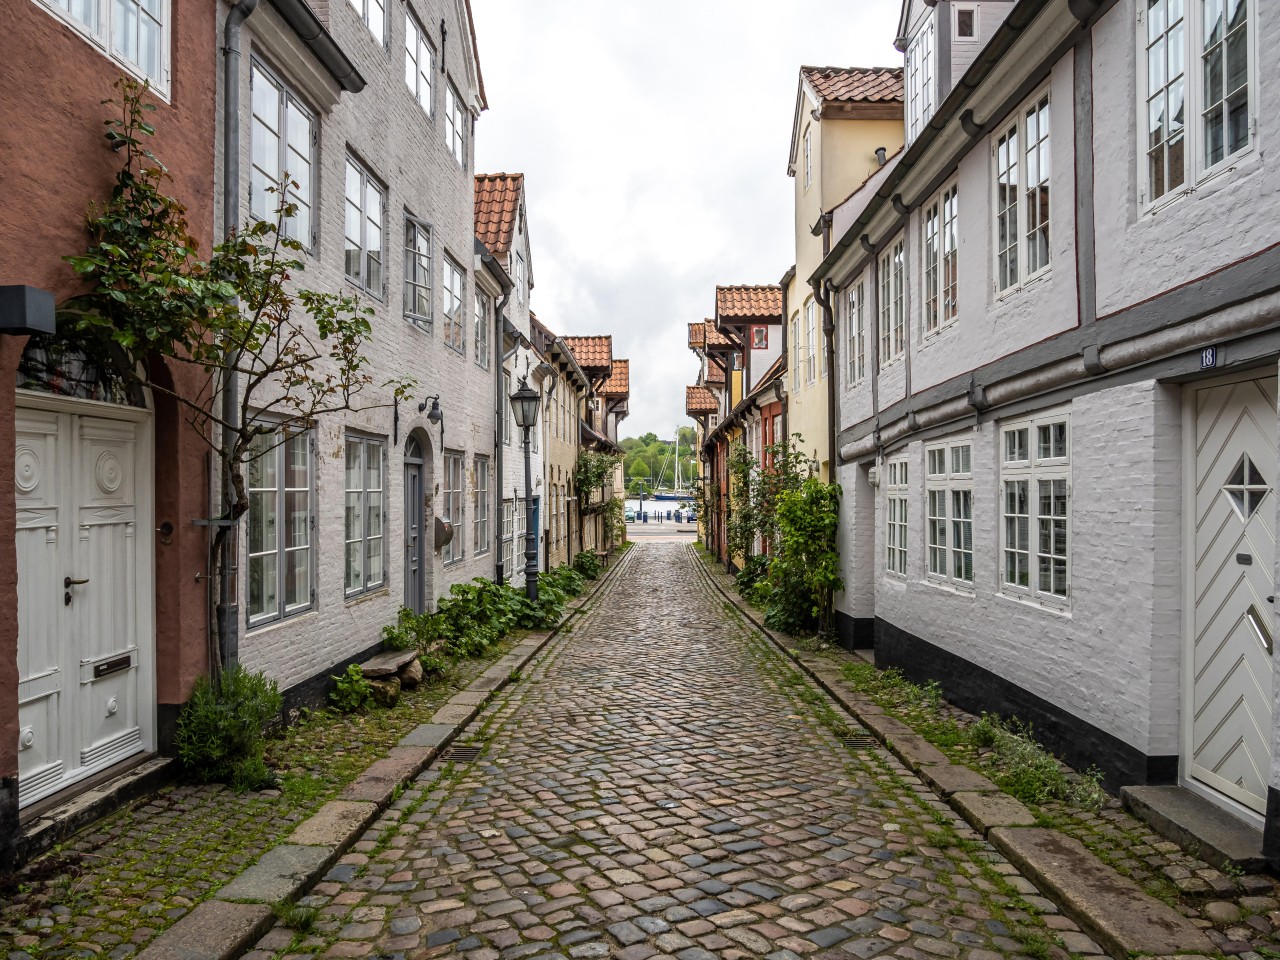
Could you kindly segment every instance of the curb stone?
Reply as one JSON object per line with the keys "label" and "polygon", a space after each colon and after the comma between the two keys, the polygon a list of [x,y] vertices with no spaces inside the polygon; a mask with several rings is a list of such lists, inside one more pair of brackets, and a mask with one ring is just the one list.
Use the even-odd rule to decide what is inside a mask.
{"label": "curb stone", "polygon": [[591,602],[626,564],[630,552],[622,554],[596,582],[592,591],[568,605],[560,622],[548,632],[532,634],[495,663],[379,759],[375,760],[334,799],[327,802],[285,839],[166,930],[137,955],[137,960],[235,960],[245,954],[274,923],[273,904],[294,901],[347,851],[390,804],[397,789],[418,777],[510,681],[512,674],[523,670],[570,622],[592,608]]}
{"label": "curb stone", "polygon": [[842,673],[816,658],[791,649],[763,624],[759,613],[721,584],[699,552],[691,547],[701,570],[713,587],[772,645],[943,798],[968,823],[1055,900],[1061,909],[1117,960],[1143,954],[1214,953],[1215,949],[1203,932],[1171,908],[1152,897],[1104,863],[1073,838],[1049,828],[1034,827],[1035,818],[1031,811],[975,770],[956,765],[911,728],[860,696],[837,688]]}

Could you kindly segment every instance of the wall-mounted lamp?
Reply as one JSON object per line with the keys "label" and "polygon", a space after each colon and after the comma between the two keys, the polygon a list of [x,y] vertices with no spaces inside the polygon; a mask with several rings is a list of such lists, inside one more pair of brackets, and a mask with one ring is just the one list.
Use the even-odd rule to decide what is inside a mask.
{"label": "wall-mounted lamp", "polygon": [[17,335],[42,334],[53,334],[56,328],[54,296],[51,292],[35,287],[20,285],[0,285],[0,333]]}
{"label": "wall-mounted lamp", "polygon": [[422,400],[419,404],[418,408],[420,413],[427,411],[428,405],[428,401],[430,401],[430,411],[427,418],[431,423],[436,424],[441,423],[443,419],[443,414],[439,402],[439,395],[433,395]]}
{"label": "wall-mounted lamp", "polygon": [[877,147],[874,152],[879,166],[882,167],[887,163],[887,149],[884,147]]}

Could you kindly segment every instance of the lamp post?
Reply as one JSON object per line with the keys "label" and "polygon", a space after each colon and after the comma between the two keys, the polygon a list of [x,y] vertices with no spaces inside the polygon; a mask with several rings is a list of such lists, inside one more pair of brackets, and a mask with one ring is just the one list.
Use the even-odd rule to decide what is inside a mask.
{"label": "lamp post", "polygon": [[536,425],[541,399],[540,392],[527,384],[527,377],[522,377],[518,388],[510,397],[516,425],[523,430],[526,506],[525,578],[526,594],[529,600],[536,603],[538,598],[538,571],[536,537],[537,533],[533,519],[530,432]]}

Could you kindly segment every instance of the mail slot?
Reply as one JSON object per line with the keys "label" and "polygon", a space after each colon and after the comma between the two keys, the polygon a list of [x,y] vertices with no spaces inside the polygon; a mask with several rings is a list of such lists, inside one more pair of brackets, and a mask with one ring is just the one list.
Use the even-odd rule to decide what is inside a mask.
{"label": "mail slot", "polygon": [[1238,553],[1236,556],[1236,560],[1239,565],[1252,565],[1253,561],[1252,555],[1245,553]]}
{"label": "mail slot", "polygon": [[94,665],[94,680],[128,669],[131,667],[131,655],[125,655]]}

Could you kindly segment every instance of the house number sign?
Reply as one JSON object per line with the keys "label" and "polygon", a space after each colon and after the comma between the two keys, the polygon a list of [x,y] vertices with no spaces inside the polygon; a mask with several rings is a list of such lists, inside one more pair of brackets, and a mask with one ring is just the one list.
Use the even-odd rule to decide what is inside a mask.
{"label": "house number sign", "polygon": [[1217,365],[1217,350],[1216,346],[1211,346],[1202,349],[1200,353],[1200,366],[1201,370],[1215,368]]}

